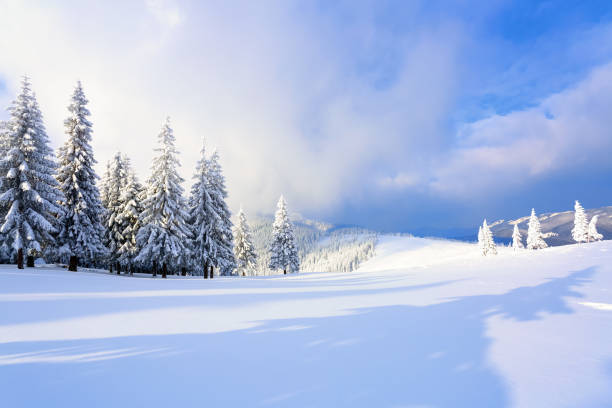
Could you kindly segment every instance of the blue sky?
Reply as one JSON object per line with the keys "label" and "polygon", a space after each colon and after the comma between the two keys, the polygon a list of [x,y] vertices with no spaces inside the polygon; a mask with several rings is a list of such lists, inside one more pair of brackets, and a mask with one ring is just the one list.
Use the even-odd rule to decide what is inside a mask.
{"label": "blue sky", "polygon": [[534,206],[538,212],[569,210],[577,198],[588,208],[612,204],[612,167],[608,155],[612,147],[612,3],[603,1],[315,1],[209,2],[158,0],[87,3],[0,0],[0,103],[6,107],[15,94],[21,74],[29,74],[40,101],[51,139],[56,148],[63,141],[62,122],[72,86],[80,78],[91,103],[97,169],[118,149],[131,156],[142,180],[147,177],[154,139],[166,115],[171,115],[182,159],[184,177],[189,181],[202,138],[219,150],[226,173],[231,206],[235,211],[241,203],[249,213],[270,213],[279,195],[284,193],[292,210],[313,218],[392,231],[420,231],[469,228],[482,220],[523,216]]}

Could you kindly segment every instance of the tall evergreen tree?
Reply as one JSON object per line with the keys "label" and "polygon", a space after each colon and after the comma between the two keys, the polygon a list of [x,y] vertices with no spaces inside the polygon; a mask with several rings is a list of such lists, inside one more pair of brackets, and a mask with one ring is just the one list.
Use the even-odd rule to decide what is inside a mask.
{"label": "tall evergreen tree", "polygon": [[253,274],[257,259],[257,257],[250,230],[243,208],[241,207],[238,214],[238,223],[234,231],[234,240],[235,244],[234,248],[234,252],[237,265],[238,274],[247,275]]}
{"label": "tall evergreen tree", "polygon": [[136,239],[140,250],[135,260],[145,265],[149,265],[155,259],[165,272],[168,267],[176,270],[187,265],[189,258],[189,251],[187,243],[190,233],[186,221],[188,217],[181,184],[184,180],[179,175],[177,169],[180,165],[177,151],[174,144],[175,139],[168,117],[158,137],[159,147],[154,150],[159,154],[154,159],[152,165],[152,173],[149,179],[141,217],[142,226],[138,232]]}
{"label": "tall evergreen tree", "polygon": [[192,270],[197,274],[207,277],[209,266],[214,264],[217,257],[218,250],[216,241],[213,237],[213,231],[216,225],[221,224],[221,218],[218,214],[214,203],[209,193],[209,184],[207,170],[207,160],[204,145],[201,150],[201,156],[196,165],[196,169],[193,177],[194,181],[191,190],[189,201],[189,223],[191,227],[191,235],[190,248],[192,252]]}
{"label": "tall evergreen tree", "polygon": [[126,187],[127,179],[127,170],[125,166],[123,158],[118,151],[109,162],[105,176],[102,183],[104,192],[102,201],[106,209],[103,218],[103,223],[105,228],[104,245],[109,249],[109,257],[108,261],[112,264],[116,263],[120,257],[119,250],[125,243],[123,232],[126,227],[121,216],[122,206],[121,196]]}
{"label": "tall evergreen tree", "polygon": [[591,220],[588,226],[588,234],[587,241],[589,242],[594,241],[598,241],[603,239],[603,234],[599,233],[596,227],[599,215],[594,215]]}
{"label": "tall evergreen tree", "polygon": [[270,269],[275,270],[282,269],[285,274],[289,271],[294,273],[299,272],[299,259],[294,237],[293,226],[289,219],[285,199],[281,196],[278,202],[273,225],[272,238],[272,242],[269,250],[270,254],[270,261],[269,265]]}
{"label": "tall evergreen tree", "polygon": [[208,192],[212,201],[215,212],[219,217],[217,222],[212,223],[212,239],[215,241],[216,253],[213,263],[219,268],[221,275],[230,275],[234,273],[236,268],[236,263],[233,251],[233,239],[231,213],[226,202],[227,194],[225,184],[225,179],[222,173],[218,152],[215,149],[206,164],[206,172],[208,183]]}
{"label": "tall evergreen tree", "polygon": [[575,202],[575,209],[574,226],[572,230],[572,238],[578,243],[582,242],[586,242],[588,237],[588,224],[586,215],[584,209],[577,199]]}
{"label": "tall evergreen tree", "polygon": [[140,216],[143,210],[140,199],[143,194],[144,189],[138,180],[132,168],[128,158],[124,157],[123,162],[126,173],[126,182],[120,198],[119,218],[123,227],[122,236],[123,240],[121,245],[118,250],[119,258],[119,262],[132,273],[134,266],[134,258],[138,255],[139,249],[136,238],[141,225],[140,222]]}
{"label": "tall evergreen tree", "polygon": [[99,191],[96,185],[98,177],[93,168],[96,162],[90,143],[92,139],[92,125],[88,118],[90,113],[86,106],[88,103],[79,80],[74,90],[68,110],[70,114],[64,123],[68,139],[59,151],[59,161],[60,166],[57,178],[65,198],[61,203],[64,209],[65,213],[61,220],[61,229],[59,234],[60,254],[62,258],[70,257],[70,269],[75,271],[78,263],[86,265],[99,265],[104,261],[108,253],[103,244],[104,228],[101,221],[101,217],[104,213]]}
{"label": "tall evergreen tree", "polygon": [[518,224],[514,224],[514,226],[512,238],[512,247],[514,250],[523,249],[524,245],[522,241],[522,237],[520,231],[518,227]]}
{"label": "tall evergreen tree", "polygon": [[538,218],[535,213],[535,209],[532,209],[530,219],[528,224],[527,249],[542,249],[548,246],[544,240],[544,235],[541,230],[541,226]]}
{"label": "tall evergreen tree", "polygon": [[41,113],[34,94],[31,92],[29,80],[26,76],[22,82],[21,92],[9,108],[10,116],[9,122],[3,126],[0,142],[3,156],[0,160],[0,213],[2,217],[0,228],[1,243],[0,254],[3,258],[14,258],[20,249],[28,258],[28,266],[33,266],[34,257],[40,255],[45,251],[51,252],[55,244],[55,235],[57,231],[57,217],[63,211],[56,203],[63,198],[58,184],[54,177],[56,167]]}

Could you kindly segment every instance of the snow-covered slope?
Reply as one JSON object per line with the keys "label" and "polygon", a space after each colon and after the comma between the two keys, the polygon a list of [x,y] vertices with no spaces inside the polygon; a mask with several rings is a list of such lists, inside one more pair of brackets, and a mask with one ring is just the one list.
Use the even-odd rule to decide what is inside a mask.
{"label": "snow-covered slope", "polygon": [[[547,243],[552,246],[566,245],[575,243],[572,238],[571,231],[573,227],[574,217],[574,211],[567,211],[565,212],[540,214],[539,217],[543,232],[553,232],[559,235],[545,239]],[[525,216],[514,220],[499,220],[492,224],[491,229],[496,239],[503,239],[511,241],[514,224],[518,224],[521,233],[525,238],[527,234],[527,227],[529,216]],[[598,231],[604,236],[604,239],[612,239],[612,206],[604,207],[586,210],[587,217],[589,220],[595,215],[599,215],[597,226]]]}
{"label": "snow-covered slope", "polygon": [[252,407],[612,407],[612,241],[516,253],[501,247],[498,257],[480,257],[474,244],[404,237],[381,237],[376,256],[355,272],[206,280],[177,277],[167,280],[45,268],[18,270],[10,266],[0,266],[0,402],[6,407],[186,407],[219,406]]}

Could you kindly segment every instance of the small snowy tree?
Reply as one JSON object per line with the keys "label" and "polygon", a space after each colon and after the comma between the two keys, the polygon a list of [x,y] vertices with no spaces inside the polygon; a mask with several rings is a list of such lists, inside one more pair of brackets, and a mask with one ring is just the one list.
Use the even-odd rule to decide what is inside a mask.
{"label": "small snowy tree", "polygon": [[587,218],[584,209],[577,199],[575,202],[575,209],[574,226],[572,230],[572,236],[574,240],[579,243],[582,242],[586,242],[588,237],[588,227]]}
{"label": "small snowy tree", "polygon": [[486,256],[487,255],[493,255],[497,254],[497,250],[493,237],[492,233],[485,219],[482,225],[479,229],[479,246],[481,250],[482,255]]}
{"label": "small snowy tree", "polygon": [[238,214],[238,223],[234,231],[234,240],[235,244],[234,249],[235,258],[237,263],[237,267],[239,274],[250,275],[254,270],[257,261],[257,257],[253,243],[249,225],[248,225],[246,217],[242,207],[241,207]]}
{"label": "small snowy tree", "polygon": [[31,92],[28,78],[24,78],[20,94],[9,109],[11,119],[2,129],[1,148],[4,154],[0,161],[0,213],[3,217],[0,223],[0,233],[1,237],[0,256],[6,260],[14,258],[20,249],[28,258],[28,266],[33,266],[34,256],[41,255],[43,251],[53,249],[58,225],[57,218],[63,211],[57,204],[62,198],[58,183],[54,177],[56,166],[35,95]]}
{"label": "small snowy tree", "polygon": [[76,270],[78,263],[89,265],[101,264],[106,258],[108,251],[103,244],[104,228],[101,221],[101,217],[104,213],[99,191],[96,185],[98,177],[93,168],[96,162],[90,143],[92,138],[92,125],[88,118],[90,113],[86,106],[88,102],[79,81],[76,86],[68,108],[70,115],[64,122],[66,132],[68,139],[58,152],[60,166],[57,177],[65,198],[60,202],[64,210],[64,215],[61,219],[61,228],[58,239],[61,245],[60,257],[70,257],[70,270]]}
{"label": "small snowy tree", "polygon": [[218,152],[215,149],[206,164],[206,175],[208,183],[207,190],[210,196],[214,210],[218,217],[217,222],[212,223],[211,238],[215,241],[216,254],[212,261],[220,270],[221,275],[230,275],[235,272],[236,266],[233,249],[233,234],[232,230],[233,224],[231,220],[231,213],[226,202],[227,194],[225,186],[225,180],[223,175]]}
{"label": "small snowy tree", "polygon": [[176,269],[186,266],[189,259],[188,243],[190,232],[186,222],[188,215],[186,211],[186,204],[182,195],[183,191],[181,184],[184,180],[179,176],[177,169],[180,164],[177,157],[178,153],[174,145],[175,140],[168,117],[158,137],[159,147],[154,150],[159,154],[152,162],[152,173],[148,182],[146,197],[143,203],[143,209],[141,221],[142,226],[138,232],[136,240],[140,250],[135,260],[149,266],[154,259],[162,266],[163,278],[168,267]]}
{"label": "small snowy tree", "polygon": [[143,193],[143,188],[138,181],[128,158],[124,156],[123,163],[126,174],[126,181],[120,199],[120,205],[118,213],[120,223],[123,228],[121,234],[123,239],[122,244],[118,249],[119,263],[132,273],[134,260],[138,254],[139,250],[136,238],[140,227],[140,216],[143,210],[140,199]]}
{"label": "small snowy tree", "polygon": [[588,226],[588,235],[587,240],[588,242],[593,241],[598,241],[603,239],[603,235],[598,232],[596,226],[598,219],[599,215],[594,215],[591,220]]}
{"label": "small snowy tree", "polygon": [[515,250],[523,249],[524,245],[522,241],[522,237],[520,231],[518,227],[518,224],[514,224],[514,227],[512,237],[512,248]]}
{"label": "small snowy tree", "polygon": [[285,275],[288,270],[294,273],[299,272],[299,261],[298,252],[295,243],[293,228],[288,216],[285,199],[281,196],[278,202],[275,216],[275,220],[273,224],[272,241],[270,248],[270,261],[269,265],[270,269],[275,270],[282,269]]}
{"label": "small snowy tree", "polygon": [[536,216],[534,208],[532,210],[528,225],[527,245],[527,249],[541,249],[549,247],[544,240],[544,235],[541,230],[541,226],[539,220]]}

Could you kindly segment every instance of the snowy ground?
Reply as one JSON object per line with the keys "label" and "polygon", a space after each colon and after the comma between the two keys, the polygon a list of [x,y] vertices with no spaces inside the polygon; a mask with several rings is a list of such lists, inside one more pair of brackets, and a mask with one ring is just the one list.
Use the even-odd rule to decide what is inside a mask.
{"label": "snowy ground", "polygon": [[375,256],[354,273],[301,274],[287,277],[231,278],[208,280],[186,278],[162,279],[119,277],[109,274],[42,268],[20,270],[0,265],[0,407],[175,407],[260,406],[305,407],[611,407],[612,399],[612,241],[515,254],[503,249],[497,257],[481,258],[472,244],[403,237],[382,237]]}

